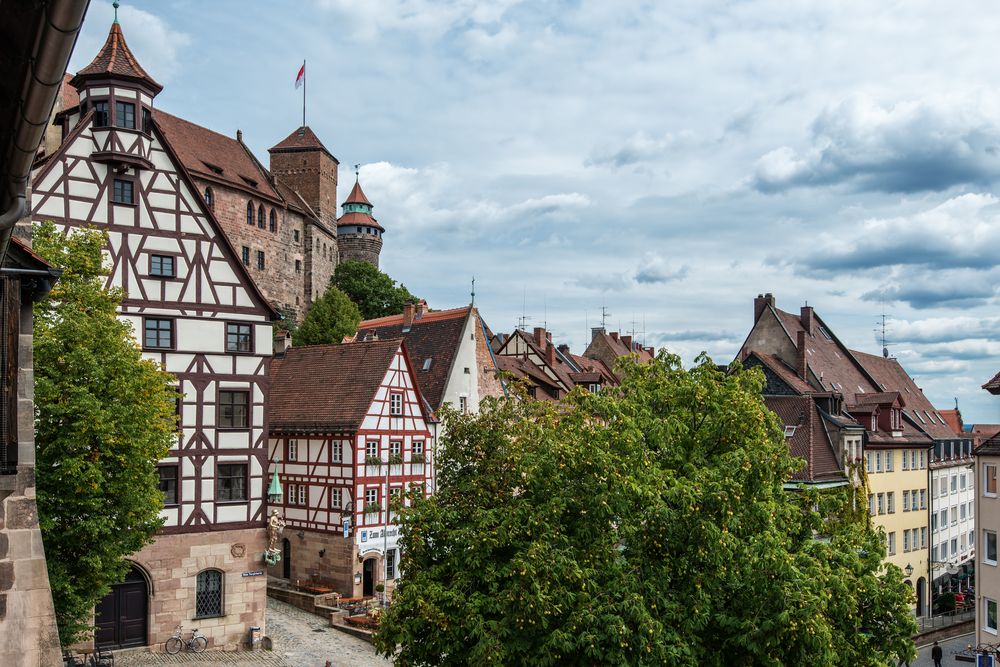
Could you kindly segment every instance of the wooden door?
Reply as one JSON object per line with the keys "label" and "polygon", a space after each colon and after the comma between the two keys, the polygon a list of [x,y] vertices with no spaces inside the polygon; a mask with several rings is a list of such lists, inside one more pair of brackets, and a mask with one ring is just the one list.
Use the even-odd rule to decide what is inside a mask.
{"label": "wooden door", "polygon": [[374,595],[374,578],[376,561],[374,558],[370,558],[364,561],[363,570],[363,596],[369,597]]}
{"label": "wooden door", "polygon": [[95,634],[95,642],[98,647],[112,649],[147,645],[147,619],[148,599],[147,586],[144,578],[140,572],[134,568],[129,573],[124,582],[113,585],[111,591],[95,608],[95,623],[97,627]]}

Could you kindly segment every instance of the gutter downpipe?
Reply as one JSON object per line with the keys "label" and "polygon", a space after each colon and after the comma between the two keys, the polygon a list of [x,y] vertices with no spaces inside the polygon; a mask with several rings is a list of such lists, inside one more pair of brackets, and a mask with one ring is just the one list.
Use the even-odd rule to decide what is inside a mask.
{"label": "gutter downpipe", "polygon": [[0,192],[0,202],[3,211],[0,215],[0,265],[5,258],[13,227],[26,213],[26,192],[32,164],[60,88],[65,71],[91,0],[52,0],[46,5],[45,14],[30,59],[29,74],[22,91],[17,119],[11,145],[5,148],[6,182]]}

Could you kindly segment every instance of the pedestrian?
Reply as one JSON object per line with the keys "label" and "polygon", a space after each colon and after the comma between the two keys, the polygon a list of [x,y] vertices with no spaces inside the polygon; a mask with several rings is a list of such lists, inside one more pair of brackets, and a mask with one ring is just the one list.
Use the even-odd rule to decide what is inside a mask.
{"label": "pedestrian", "polygon": [[931,653],[932,658],[934,663],[934,667],[942,667],[943,651],[939,645],[938,641],[934,641],[933,646]]}

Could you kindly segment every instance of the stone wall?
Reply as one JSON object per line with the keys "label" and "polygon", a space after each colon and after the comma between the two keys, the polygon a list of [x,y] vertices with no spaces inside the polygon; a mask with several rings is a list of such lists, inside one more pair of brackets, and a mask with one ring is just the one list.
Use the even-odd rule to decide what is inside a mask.
{"label": "stone wall", "polygon": [[493,358],[478,309],[474,313],[474,323],[477,328],[475,332],[476,340],[476,362],[478,369],[478,392],[480,401],[487,396],[496,397],[503,397],[504,389],[497,373],[497,369]]}
{"label": "stone wall", "polygon": [[[183,624],[187,631],[197,626],[209,641],[209,647],[237,648],[247,638],[250,626],[265,627],[267,574],[243,577],[243,573],[265,571],[262,555],[266,545],[265,529],[261,528],[162,535],[130,559],[146,573],[150,584],[148,638],[151,646],[158,649],[173,633],[176,625]],[[217,569],[223,572],[223,617],[195,619],[196,580],[198,573],[206,569]]]}
{"label": "stone wall", "polygon": [[[352,538],[344,539],[342,534],[305,530],[286,530],[284,536],[290,543],[291,551],[289,583],[294,586],[297,582],[304,583],[308,581],[328,586],[346,597],[353,597],[354,584],[353,579],[355,570],[360,572],[360,565],[356,559],[356,551]],[[284,564],[280,562],[268,570],[271,576],[282,577]],[[297,537],[300,532],[304,537]],[[320,557],[320,551],[325,552]]]}
{"label": "stone wall", "polygon": [[0,665],[16,667],[45,667],[61,664],[61,654],[36,505],[33,394],[32,328],[31,303],[21,306],[18,342],[17,432],[18,436],[18,465],[16,475],[0,475],[0,640]]}
{"label": "stone wall", "polygon": [[382,244],[381,236],[344,234],[337,237],[340,254],[340,261],[356,260],[368,262],[377,268],[379,264],[379,257]]}

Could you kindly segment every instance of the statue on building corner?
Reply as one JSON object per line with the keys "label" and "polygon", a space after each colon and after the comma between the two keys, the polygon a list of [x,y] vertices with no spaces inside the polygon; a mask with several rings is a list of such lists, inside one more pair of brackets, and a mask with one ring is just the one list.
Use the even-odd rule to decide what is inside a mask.
{"label": "statue on building corner", "polygon": [[263,556],[268,566],[277,564],[281,559],[281,552],[278,546],[278,541],[283,531],[285,525],[285,521],[280,515],[277,509],[272,509],[268,520],[267,529],[268,544]]}

